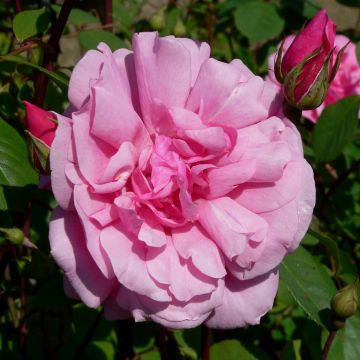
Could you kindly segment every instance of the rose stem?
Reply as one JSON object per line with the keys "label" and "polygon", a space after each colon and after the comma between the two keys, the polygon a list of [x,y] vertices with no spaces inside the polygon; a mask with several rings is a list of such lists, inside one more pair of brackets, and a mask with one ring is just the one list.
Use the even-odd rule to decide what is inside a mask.
{"label": "rose stem", "polygon": [[117,359],[122,360],[129,360],[133,359],[134,355],[132,334],[133,324],[134,323],[132,319],[127,319],[125,320],[120,320],[116,321],[116,331],[118,342],[118,355]]}
{"label": "rose stem", "polygon": [[327,339],[323,350],[321,356],[321,360],[327,360],[329,351],[336,335],[337,331],[338,330],[332,330],[329,334],[329,335]]}
{"label": "rose stem", "polygon": [[21,0],[16,0],[15,3],[16,12],[18,13],[22,11],[22,9]]}
{"label": "rose stem", "polygon": [[[52,28],[50,38],[44,49],[44,57],[42,66],[47,69],[51,71],[53,67],[52,62],[56,60],[60,50],[59,45],[59,41],[65,27],[68,18],[72,8],[76,0],[65,0],[63,5],[57,18]],[[45,97],[48,79],[46,74],[40,73],[37,79],[35,87],[36,88],[36,92],[35,105],[42,107]]]}
{"label": "rose stem", "polygon": [[167,343],[167,333],[166,329],[161,326],[159,330],[158,339],[158,345],[160,353],[161,359],[162,360],[169,360],[168,354]]}
{"label": "rose stem", "polygon": [[288,103],[286,102],[288,101],[284,100],[283,107],[283,111],[286,117],[292,121],[295,125],[298,125],[302,115],[302,111],[294,107]]}
{"label": "rose stem", "polygon": [[202,360],[209,360],[210,358],[209,347],[210,349],[210,329],[204,325],[202,325],[201,328],[201,346]]}
{"label": "rose stem", "polygon": [[[20,282],[20,288],[21,310],[21,318],[23,319],[26,317],[28,308],[27,303],[28,305],[27,287],[28,283],[26,277],[21,277]],[[23,231],[25,238],[30,239],[30,226],[31,228],[30,219],[30,215],[33,202],[29,201],[24,214]],[[23,349],[25,345],[26,336],[28,331],[27,326],[25,320],[21,325],[19,329],[20,341],[20,348]],[[21,250],[23,256],[27,256],[30,255],[31,250],[28,248],[23,246]]]}
{"label": "rose stem", "polygon": [[105,11],[104,17],[106,28],[109,32],[113,32],[113,7],[112,0],[105,0],[105,7],[104,11]]}

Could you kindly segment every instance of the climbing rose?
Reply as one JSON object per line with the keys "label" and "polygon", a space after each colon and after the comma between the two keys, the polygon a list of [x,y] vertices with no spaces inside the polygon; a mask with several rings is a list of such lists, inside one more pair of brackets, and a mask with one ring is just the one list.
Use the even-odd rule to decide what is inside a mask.
{"label": "climbing rose", "polygon": [[[335,59],[340,49],[347,45],[341,59],[340,65],[335,77],[331,83],[324,101],[319,107],[313,110],[309,110],[303,111],[303,116],[315,123],[317,121],[325,107],[334,103],[348,96],[355,95],[360,95],[360,67],[356,55],[356,46],[350,39],[343,35],[336,35],[334,43],[335,48],[334,55]],[[280,86],[280,85],[276,79],[273,71],[276,54],[272,53],[268,59],[268,64],[269,72],[268,79]],[[294,36],[290,36],[285,39],[283,51],[285,52],[293,40]]]}
{"label": "climbing rose", "polygon": [[312,170],[304,159],[300,136],[291,122],[278,116],[282,101],[274,85],[256,76],[238,59],[227,64],[209,57],[210,49],[207,44],[170,36],[161,38],[155,33],[140,33],[133,36],[133,51],[122,49],[113,52],[103,43],[87,53],[75,67],[70,81],[69,98],[73,112],[69,117],[57,115],[59,125],[50,154],[52,188],[59,206],[54,210],[50,226],[51,253],[65,273],[65,289],[70,296],[75,296],[91,307],[103,305],[107,319],[120,319],[133,316],[136,321],[152,320],[171,328],[190,328],[204,322],[213,328],[230,328],[259,323],[261,316],[271,309],[278,285],[278,266],[284,256],[296,248],[307,229],[312,215],[315,194]]}

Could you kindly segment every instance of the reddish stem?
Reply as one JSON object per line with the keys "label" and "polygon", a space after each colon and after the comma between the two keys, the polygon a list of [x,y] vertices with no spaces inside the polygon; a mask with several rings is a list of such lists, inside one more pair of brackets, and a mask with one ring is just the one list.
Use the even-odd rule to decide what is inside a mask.
{"label": "reddish stem", "polygon": [[161,327],[160,327],[158,335],[158,346],[160,354],[161,360],[169,360],[168,354],[167,341],[167,332],[165,328]]}
{"label": "reddish stem", "polygon": [[17,13],[21,12],[22,11],[22,7],[21,0],[15,0],[15,8]]}
{"label": "reddish stem", "polygon": [[[28,286],[26,277],[21,277],[20,282],[20,288],[21,310],[21,318],[23,319],[26,317],[28,308],[28,303],[27,288]],[[30,238],[30,214],[32,206],[32,202],[29,202],[26,209],[24,216],[23,230],[25,238]],[[25,345],[25,342],[28,331],[27,325],[25,321],[23,321],[19,329],[20,343],[20,348],[23,349]],[[24,246],[22,250],[22,255],[27,256],[29,249]]]}
{"label": "reddish stem", "polygon": [[327,339],[323,350],[321,356],[321,360],[327,360],[328,358],[328,354],[335,338],[337,332],[336,330],[332,330],[329,334],[328,338]]}
{"label": "reddish stem", "polygon": [[129,360],[133,359],[135,355],[133,349],[133,340],[132,335],[134,322],[133,319],[127,319],[123,320],[118,320],[116,323],[116,331],[118,343],[118,353],[116,358],[120,360]]}
{"label": "reddish stem", "polygon": [[113,32],[113,7],[112,0],[105,0],[105,12],[104,17],[106,28],[109,32]]}
{"label": "reddish stem", "polygon": [[204,360],[210,360],[210,329],[204,325],[202,325],[201,328],[201,349],[202,355],[201,359]]}
{"label": "reddish stem", "polygon": [[[57,18],[53,26],[49,41],[46,45],[44,51],[44,58],[42,66],[52,72],[53,67],[52,63],[56,60],[58,55],[60,51],[59,45],[59,41],[64,29],[72,8],[76,0],[65,0],[63,5]],[[40,73],[36,82],[35,89],[36,87],[36,92],[35,105],[42,107],[45,97],[48,79],[46,74]]]}

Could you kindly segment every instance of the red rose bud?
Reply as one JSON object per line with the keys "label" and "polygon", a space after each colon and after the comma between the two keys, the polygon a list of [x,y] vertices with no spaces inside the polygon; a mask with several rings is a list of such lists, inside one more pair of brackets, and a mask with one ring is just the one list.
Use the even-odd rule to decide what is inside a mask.
{"label": "red rose bud", "polygon": [[50,148],[54,138],[57,125],[56,119],[54,115],[28,102],[24,102],[26,110],[26,126],[29,137],[29,147],[31,159],[34,166],[37,171],[43,174],[49,174],[49,158]]}
{"label": "red rose bud", "polygon": [[301,110],[313,109],[321,105],[326,95],[330,83],[333,79],[339,66],[343,52],[345,47],[340,50],[334,65],[332,61],[332,55],[334,50],[335,26],[328,16],[325,10],[321,10],[299,34],[295,38],[282,59],[283,44],[280,46],[275,63],[275,74],[278,81],[283,84],[283,92],[285,97],[289,104]]}

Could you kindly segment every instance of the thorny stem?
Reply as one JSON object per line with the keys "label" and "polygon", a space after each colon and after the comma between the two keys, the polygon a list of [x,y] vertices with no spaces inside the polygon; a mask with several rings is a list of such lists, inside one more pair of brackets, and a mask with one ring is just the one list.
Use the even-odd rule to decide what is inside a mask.
{"label": "thorny stem", "polygon": [[[68,18],[72,8],[76,0],[65,0],[63,5],[57,18],[53,26],[49,41],[46,45],[44,51],[44,58],[42,66],[50,71],[53,69],[52,63],[56,60],[60,50],[59,45],[59,41],[65,27]],[[36,96],[35,101],[36,105],[41,107],[44,102],[48,79],[46,74],[40,73],[36,82]]]}
{"label": "thorny stem", "polygon": [[338,330],[332,330],[329,334],[328,338],[327,339],[323,350],[321,356],[321,360],[327,360],[329,352],[336,335],[337,331]]}
{"label": "thorny stem", "polygon": [[35,48],[40,47],[42,46],[41,42],[32,40],[32,41],[25,44],[9,53],[6,55],[11,55],[15,56],[25,51],[27,51]]}

